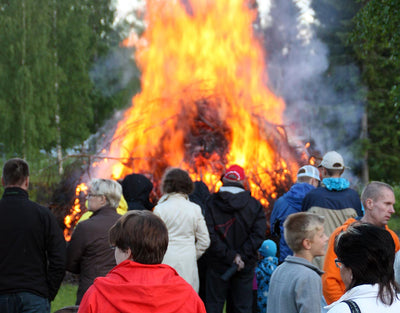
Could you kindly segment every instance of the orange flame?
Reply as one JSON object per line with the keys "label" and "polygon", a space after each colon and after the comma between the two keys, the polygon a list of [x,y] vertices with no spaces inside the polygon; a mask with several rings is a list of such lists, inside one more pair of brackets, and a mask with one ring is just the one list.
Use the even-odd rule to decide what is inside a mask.
{"label": "orange flame", "polygon": [[[179,166],[189,171],[193,179],[201,179],[215,190],[225,165],[234,163],[245,167],[252,193],[267,206],[267,196],[276,197],[276,181],[289,181],[297,169],[296,157],[290,151],[276,152],[278,144],[270,139],[272,130],[277,138],[285,137],[283,127],[270,127],[280,125],[285,107],[283,100],[273,94],[266,86],[267,81],[263,49],[251,30],[257,12],[249,9],[244,0],[188,1],[186,7],[179,1],[148,0],[147,5],[147,29],[140,40],[134,36],[126,40],[126,44],[138,43],[135,59],[142,71],[142,92],[134,97],[131,108],[126,111],[124,117],[117,126],[109,152],[110,156],[124,160],[99,164],[96,170],[97,176],[120,178],[134,171],[149,172],[158,178],[162,175],[153,171],[162,171],[168,166]],[[226,147],[216,147],[223,151],[207,150],[207,142],[202,142],[196,153],[188,154],[192,144],[190,138],[198,129],[201,124],[212,133],[223,133],[227,142]]]}
{"label": "orange flame", "polygon": [[69,215],[67,215],[64,219],[64,223],[66,227],[64,230],[64,236],[67,241],[69,241],[71,237],[71,227],[79,218],[82,212],[80,198],[81,192],[83,192],[86,196],[88,188],[86,184],[82,183],[77,186],[77,187],[76,186],[74,203]]}

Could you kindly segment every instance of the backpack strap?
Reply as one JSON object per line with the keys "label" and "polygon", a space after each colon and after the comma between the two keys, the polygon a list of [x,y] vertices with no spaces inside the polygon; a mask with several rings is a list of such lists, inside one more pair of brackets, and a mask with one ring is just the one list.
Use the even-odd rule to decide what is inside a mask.
{"label": "backpack strap", "polygon": [[352,313],[361,313],[360,309],[356,303],[354,301],[350,300],[344,300],[343,302],[347,303],[350,308],[351,312]]}

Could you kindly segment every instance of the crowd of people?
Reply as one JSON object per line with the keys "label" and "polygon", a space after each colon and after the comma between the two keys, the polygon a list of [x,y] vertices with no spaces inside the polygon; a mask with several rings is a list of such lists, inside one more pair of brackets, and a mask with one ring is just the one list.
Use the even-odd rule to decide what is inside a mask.
{"label": "crowd of people", "polygon": [[[0,227],[0,313],[34,312],[49,313],[51,301],[56,297],[66,271],[79,275],[79,281],[75,305],[58,312],[114,312],[273,313],[400,312],[400,251],[399,237],[386,225],[394,212],[395,197],[393,188],[386,183],[373,181],[365,186],[360,196],[350,186],[350,182],[342,176],[346,168],[343,157],[334,150],[324,155],[318,167],[306,165],[299,168],[296,183],[274,203],[269,222],[265,216],[266,209],[251,194],[244,170],[240,165],[229,165],[221,178],[222,185],[217,192],[211,194],[203,181],[193,182],[188,172],[179,168],[168,168],[161,179],[161,198],[154,204],[150,199],[154,184],[144,175],[135,173],[128,175],[120,182],[109,179],[94,179],[90,182],[87,197],[87,211],[76,225],[69,243],[65,242],[62,230],[49,209],[29,200],[29,167],[26,161],[16,158],[8,160],[3,166],[2,181],[4,192],[0,205],[3,221]],[[271,228],[268,238],[267,225]]]}

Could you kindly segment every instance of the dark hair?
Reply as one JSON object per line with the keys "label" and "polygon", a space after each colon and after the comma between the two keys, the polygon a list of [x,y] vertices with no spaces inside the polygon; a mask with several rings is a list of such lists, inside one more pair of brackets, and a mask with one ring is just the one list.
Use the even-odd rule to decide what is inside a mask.
{"label": "dark hair", "polygon": [[388,231],[384,229],[371,224],[364,223],[360,224],[352,224],[346,231],[339,234],[335,240],[335,246],[334,250],[339,259],[344,265],[352,270],[352,279],[347,289],[348,290],[356,286],[364,284],[378,284],[379,288],[378,297],[384,304],[391,305],[400,290],[394,279],[394,270],[393,266],[395,257],[395,245],[391,235]]}
{"label": "dark hair", "polygon": [[361,201],[365,208],[367,199],[371,199],[374,201],[378,201],[381,195],[381,190],[383,189],[387,189],[393,192],[394,194],[394,192],[393,188],[389,185],[385,183],[377,181],[372,181],[365,187],[361,195]]}
{"label": "dark hair", "polygon": [[110,244],[115,246],[124,251],[130,248],[132,255],[132,259],[136,262],[144,264],[160,264],[162,261],[168,246],[168,231],[165,224],[160,218],[150,211],[144,211],[136,210],[134,211],[129,211],[119,218],[119,220],[113,225],[109,231],[109,240]]}
{"label": "dark hair", "polygon": [[[344,169],[331,169],[325,168],[325,170],[326,170],[329,177],[331,177],[335,175],[341,175],[344,171]],[[335,166],[337,163],[334,164],[334,165]]]}
{"label": "dark hair", "polygon": [[193,182],[188,173],[182,169],[176,168],[170,168],[165,172],[162,180],[161,189],[164,194],[169,193],[180,193],[188,195],[193,191],[194,187]]}
{"label": "dark hair", "polygon": [[14,158],[9,160],[4,164],[2,176],[4,181],[5,186],[16,185],[21,185],[24,181],[29,175],[29,168],[28,164],[25,160],[18,158]]}

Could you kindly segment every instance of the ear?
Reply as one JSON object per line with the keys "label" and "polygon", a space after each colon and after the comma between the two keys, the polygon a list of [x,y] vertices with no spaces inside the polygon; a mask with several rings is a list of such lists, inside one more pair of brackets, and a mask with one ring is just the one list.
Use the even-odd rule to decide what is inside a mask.
{"label": "ear", "polygon": [[3,176],[1,178],[2,186],[5,187],[5,184]]}
{"label": "ear", "polygon": [[303,248],[306,250],[310,250],[311,248],[311,242],[312,244],[311,240],[306,238],[307,239],[303,239],[302,244]]}
{"label": "ear", "polygon": [[22,184],[22,185],[21,187],[26,190],[28,190],[29,184],[29,176],[28,175]]}
{"label": "ear", "polygon": [[368,198],[365,202],[366,209],[372,209],[373,207],[373,199]]}

